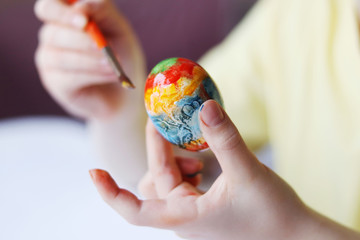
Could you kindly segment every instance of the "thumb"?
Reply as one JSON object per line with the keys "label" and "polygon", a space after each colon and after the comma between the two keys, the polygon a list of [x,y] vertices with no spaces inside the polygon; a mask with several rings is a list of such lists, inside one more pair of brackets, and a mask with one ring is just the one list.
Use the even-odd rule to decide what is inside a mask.
{"label": "thumb", "polygon": [[218,103],[214,100],[210,100],[205,102],[201,108],[199,115],[200,117],[200,124],[203,135],[210,148],[214,153],[219,162],[225,177],[235,178],[237,179],[252,178],[257,173],[259,165],[260,165],[254,154],[248,149],[237,129],[228,116]]}

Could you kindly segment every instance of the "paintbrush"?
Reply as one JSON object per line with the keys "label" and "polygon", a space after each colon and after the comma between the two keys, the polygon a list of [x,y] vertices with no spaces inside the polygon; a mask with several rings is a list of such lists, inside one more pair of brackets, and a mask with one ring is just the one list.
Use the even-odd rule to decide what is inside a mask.
{"label": "paintbrush", "polygon": [[[96,43],[99,49],[101,49],[107,58],[109,62],[120,81],[123,87],[127,89],[131,89],[135,88],[135,87],[125,73],[116,57],[115,53],[114,52],[107,42],[105,38],[97,25],[94,21],[90,20],[89,20],[85,28],[85,30],[91,37]],[[72,4],[78,1],[79,0],[67,0],[68,4]]]}

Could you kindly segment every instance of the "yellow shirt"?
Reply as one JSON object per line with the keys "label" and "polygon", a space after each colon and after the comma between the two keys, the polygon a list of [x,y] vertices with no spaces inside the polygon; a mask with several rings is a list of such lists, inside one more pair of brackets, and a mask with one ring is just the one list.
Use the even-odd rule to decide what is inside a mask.
{"label": "yellow shirt", "polygon": [[360,49],[359,28],[355,3],[353,0],[263,0],[258,3],[243,22],[237,26],[225,41],[211,51],[202,59],[201,63],[215,80],[223,96],[226,110],[237,126],[247,143],[254,149],[269,141],[273,147],[276,171],[294,188],[306,204],[329,217],[355,229],[360,230]]}

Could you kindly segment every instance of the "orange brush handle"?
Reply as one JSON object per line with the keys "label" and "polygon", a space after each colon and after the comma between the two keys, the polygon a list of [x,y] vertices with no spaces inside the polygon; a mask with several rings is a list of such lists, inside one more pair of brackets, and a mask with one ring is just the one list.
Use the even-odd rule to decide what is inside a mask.
{"label": "orange brush handle", "polygon": [[[97,46],[101,49],[107,46],[108,45],[106,40],[97,25],[94,21],[89,21],[85,28],[85,31],[89,33],[93,40],[96,42]],[[70,4],[72,4],[78,1],[79,0],[68,0],[66,1]]]}
{"label": "orange brush handle", "polygon": [[85,28],[86,32],[89,33],[92,38],[96,43],[99,48],[101,49],[107,46],[108,45],[106,40],[95,22],[90,20]]}

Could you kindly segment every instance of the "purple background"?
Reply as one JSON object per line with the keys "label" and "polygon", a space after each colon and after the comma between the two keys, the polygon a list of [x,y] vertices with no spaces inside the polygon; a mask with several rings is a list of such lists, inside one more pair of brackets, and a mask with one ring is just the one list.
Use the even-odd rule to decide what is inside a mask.
{"label": "purple background", "polygon": [[[136,31],[143,45],[146,55],[149,69],[162,59],[170,57],[183,57],[196,60],[211,47],[222,40],[243,16],[255,1],[253,0],[183,0],[179,1],[159,0],[116,0],[117,5],[129,19]],[[50,97],[42,87],[34,65],[33,57],[37,44],[37,32],[41,24],[35,17],[33,13],[33,7],[34,1],[18,0],[1,0],[0,7],[0,118],[15,117],[29,115],[67,115]]]}

